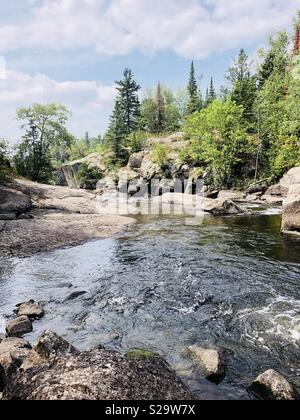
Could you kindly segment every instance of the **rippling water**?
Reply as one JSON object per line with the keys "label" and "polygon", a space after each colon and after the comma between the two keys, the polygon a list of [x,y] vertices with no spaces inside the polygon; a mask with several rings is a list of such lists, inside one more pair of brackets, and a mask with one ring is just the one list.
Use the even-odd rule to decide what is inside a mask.
{"label": "rippling water", "polygon": [[[27,259],[2,261],[0,269],[0,333],[15,304],[31,298],[46,302],[46,318],[34,324],[34,331],[27,339],[34,340],[45,328],[52,328],[82,350],[98,344],[122,351],[135,347],[151,349],[164,355],[179,374],[201,398],[248,398],[246,387],[260,372],[274,367],[300,388],[300,241],[280,237],[280,215],[260,215],[248,217],[213,218],[206,216],[202,225],[186,224],[184,217],[139,217],[135,225],[117,238],[93,242],[77,247],[34,256]],[[197,368],[185,355],[185,348],[193,344],[218,347],[224,351],[227,365],[227,376],[224,382],[218,387],[203,380]],[[61,303],[73,290],[88,291],[86,295],[67,303]],[[75,285],[71,290],[64,284],[69,282]]]}

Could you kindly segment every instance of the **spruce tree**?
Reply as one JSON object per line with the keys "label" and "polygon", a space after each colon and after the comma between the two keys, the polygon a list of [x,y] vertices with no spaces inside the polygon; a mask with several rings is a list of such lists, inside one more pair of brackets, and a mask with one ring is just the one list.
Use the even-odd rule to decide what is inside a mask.
{"label": "spruce tree", "polygon": [[140,86],[135,82],[132,71],[130,69],[126,68],[123,73],[124,79],[116,82],[119,100],[120,104],[119,103],[119,107],[122,112],[122,116],[124,120],[125,130],[126,128],[126,134],[128,135],[136,129],[138,125],[138,120],[140,113],[140,105],[138,95],[138,91],[140,90]]}
{"label": "spruce tree", "polygon": [[163,98],[160,82],[159,82],[157,87],[156,102],[156,131],[160,133],[161,132],[163,131],[165,119],[165,109],[164,96]]}
{"label": "spruce tree", "polygon": [[241,49],[239,54],[233,65],[229,70],[227,75],[227,79],[231,82],[231,100],[239,106],[244,106],[244,117],[250,121],[254,121],[253,112],[253,106],[255,101],[256,95],[256,78],[251,75],[248,56],[243,48]]}
{"label": "spruce tree", "polygon": [[210,105],[212,103],[217,99],[217,96],[214,85],[213,77],[211,77],[210,85],[206,92],[206,99],[205,103],[206,107]]}
{"label": "spruce tree", "polygon": [[113,163],[117,163],[117,162],[122,160],[124,156],[123,149],[123,142],[126,136],[127,132],[127,128],[124,119],[124,112],[123,103],[120,97],[117,97],[114,108],[113,113],[110,119],[109,129],[107,134],[107,138],[108,142],[113,154]]}
{"label": "spruce tree", "polygon": [[188,100],[186,112],[187,115],[193,114],[193,113],[201,110],[202,106],[202,99],[199,92],[196,77],[194,62],[192,61],[191,65],[189,82],[188,87]]}

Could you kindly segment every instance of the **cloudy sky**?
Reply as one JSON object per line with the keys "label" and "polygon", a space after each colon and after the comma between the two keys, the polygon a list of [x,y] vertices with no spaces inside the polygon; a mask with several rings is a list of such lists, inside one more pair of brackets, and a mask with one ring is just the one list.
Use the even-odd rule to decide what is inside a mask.
{"label": "cloudy sky", "polygon": [[263,46],[267,36],[279,29],[290,29],[293,15],[300,6],[300,0],[105,0],[0,0],[0,138],[6,138],[13,142],[19,138],[18,124],[14,118],[16,108],[38,102],[44,103],[52,101],[65,103],[73,111],[69,127],[73,134],[82,137],[87,130],[92,135],[98,135],[105,130],[114,99],[114,81],[119,79],[124,67],[131,67],[144,90],[160,81],[173,88],[184,86],[187,81],[190,62],[194,58],[198,73],[203,75],[202,86],[204,91],[212,74],[218,87],[222,83],[224,74],[241,46],[252,56],[258,47]]}

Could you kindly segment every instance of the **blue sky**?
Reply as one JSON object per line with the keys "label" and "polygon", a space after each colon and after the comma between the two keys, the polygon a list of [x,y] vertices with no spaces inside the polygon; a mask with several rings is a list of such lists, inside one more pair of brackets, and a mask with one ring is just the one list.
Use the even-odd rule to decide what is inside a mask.
{"label": "blue sky", "polygon": [[127,66],[131,67],[143,90],[156,84],[158,80],[174,89],[186,86],[190,63],[194,59],[198,74],[203,75],[202,88],[204,92],[212,75],[218,88],[224,81],[224,74],[241,47],[245,48],[252,58],[259,47],[264,46],[268,36],[280,29],[291,30],[292,19],[300,5],[300,0],[201,0],[95,0],[10,0],[0,0],[1,13],[0,20],[0,136],[14,143],[19,137],[18,123],[14,119],[16,107],[28,106],[34,102],[64,102],[73,112],[68,128],[77,136],[83,136],[87,129],[93,136],[105,131],[115,96],[114,81],[120,78],[123,69]]}

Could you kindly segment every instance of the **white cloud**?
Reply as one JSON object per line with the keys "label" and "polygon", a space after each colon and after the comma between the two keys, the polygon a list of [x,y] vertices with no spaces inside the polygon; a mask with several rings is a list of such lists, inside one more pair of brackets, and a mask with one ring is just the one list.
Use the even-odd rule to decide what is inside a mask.
{"label": "white cloud", "polygon": [[6,78],[6,62],[5,57],[0,55],[0,80],[5,80]]}
{"label": "white cloud", "polygon": [[59,50],[93,46],[101,54],[126,54],[136,49],[149,53],[161,50],[170,49],[187,58],[203,58],[214,52],[221,52],[242,45],[247,46],[278,29],[287,27],[300,4],[300,0],[229,0],[69,0],[42,0],[38,2],[28,3],[26,7],[31,11],[31,15],[26,14],[22,25],[13,23],[0,25],[0,52],[21,48],[44,48]]}
{"label": "white cloud", "polygon": [[21,136],[15,116],[16,108],[24,106],[29,106],[34,102],[42,103],[55,102],[65,104],[72,112],[72,116],[69,124],[69,128],[74,135],[83,136],[85,131],[89,130],[92,135],[99,135],[105,127],[101,124],[104,124],[111,110],[115,94],[115,90],[114,86],[105,86],[92,81],[72,81],[58,82],[49,78],[44,75],[31,76],[23,73],[7,70],[5,80],[0,80],[0,138],[7,138],[12,144]]}

